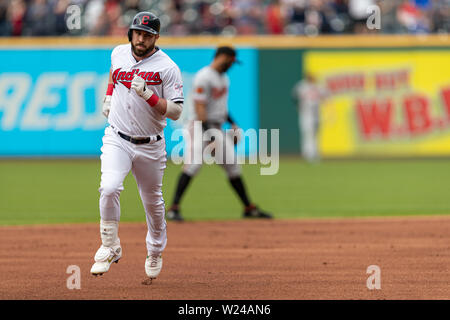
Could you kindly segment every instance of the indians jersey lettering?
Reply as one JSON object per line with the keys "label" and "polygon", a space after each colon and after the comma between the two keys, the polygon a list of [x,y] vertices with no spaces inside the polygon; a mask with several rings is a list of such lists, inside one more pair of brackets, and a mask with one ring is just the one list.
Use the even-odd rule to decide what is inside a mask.
{"label": "indians jersey lettering", "polygon": [[170,59],[168,55],[158,48],[156,52],[149,57],[137,62],[132,55],[130,44],[116,46],[111,55],[111,65],[112,79],[114,87],[111,103],[111,110],[108,118],[108,122],[120,131],[131,136],[145,136],[162,135],[164,127],[166,126],[166,118],[153,108],[133,90],[130,89],[132,80],[136,75],[142,77],[146,82],[149,88],[159,97],[177,102],[183,102],[183,87],[181,73],[177,65]]}
{"label": "indians jersey lettering", "polygon": [[121,67],[113,71],[112,78],[114,87],[119,83],[123,84],[126,88],[130,89],[132,80],[135,74],[136,75],[146,80],[147,85],[160,85],[162,82],[160,72],[142,72],[138,69],[134,69],[130,71],[126,72],[127,71],[121,71]]}

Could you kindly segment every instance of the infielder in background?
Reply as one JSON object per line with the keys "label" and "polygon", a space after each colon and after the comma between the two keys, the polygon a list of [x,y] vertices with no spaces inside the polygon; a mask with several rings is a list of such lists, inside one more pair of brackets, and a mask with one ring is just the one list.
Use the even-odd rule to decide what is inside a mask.
{"label": "infielder in background", "polygon": [[318,161],[320,157],[318,149],[318,140],[317,135],[319,130],[320,118],[319,108],[322,101],[326,96],[325,90],[318,85],[315,77],[311,73],[307,73],[305,77],[294,86],[292,94],[297,103],[299,116],[298,121],[300,131],[301,141],[300,147],[303,156],[307,161],[312,162]]}
{"label": "infielder in background", "polygon": [[145,263],[145,272],[150,279],[156,278],[162,269],[162,253],[165,248],[167,240],[164,202],[161,189],[164,170],[166,166],[166,154],[163,130],[166,125],[166,117],[177,121],[181,113],[183,101],[182,80],[178,66],[160,49],[154,45],[159,38],[160,20],[151,12],[140,12],[134,18],[128,32],[129,44],[120,45],[114,48],[111,55],[111,67],[108,87],[102,110],[110,125],[105,129],[101,158],[101,174],[99,207],[100,211],[100,233],[102,244],[95,255],[95,262],[90,270],[93,275],[101,275],[109,270],[111,263],[116,262],[123,256],[118,233],[120,214],[119,196],[123,188],[123,180],[131,170],[136,180],[145,211],[148,230],[146,238],[147,256]]}
{"label": "infielder in background", "polygon": [[[229,79],[225,73],[236,60],[236,53],[233,48],[225,46],[217,49],[212,63],[198,71],[194,78],[193,87],[193,97],[195,109],[186,128],[189,133],[184,136],[185,150],[189,155],[200,154],[211,143],[202,139],[201,135],[194,134],[194,121],[200,121],[204,133],[209,129],[216,129],[216,133],[211,140],[216,151],[214,156],[226,171],[230,184],[240,198],[244,207],[243,218],[272,218],[272,215],[260,210],[250,201],[243,183],[240,166],[236,162],[234,148],[235,144],[230,135],[226,135],[222,127],[225,122],[229,121],[235,131],[238,127],[231,118],[228,112],[228,105]],[[179,221],[183,220],[180,210],[180,201],[191,180],[198,172],[203,163],[185,163],[178,181],[173,202],[167,214],[167,219]],[[219,153],[216,148],[222,148]]]}

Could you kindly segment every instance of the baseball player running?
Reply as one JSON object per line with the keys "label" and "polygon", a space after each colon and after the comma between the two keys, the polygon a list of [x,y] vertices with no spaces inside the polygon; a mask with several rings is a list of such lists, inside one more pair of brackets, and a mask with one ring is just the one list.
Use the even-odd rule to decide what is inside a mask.
{"label": "baseball player running", "polygon": [[166,166],[166,154],[163,130],[166,125],[166,118],[177,120],[181,114],[183,102],[182,79],[178,66],[160,49],[154,45],[159,38],[160,20],[151,12],[140,12],[134,18],[128,32],[129,44],[120,45],[114,48],[111,55],[111,67],[108,88],[103,105],[103,113],[108,119],[109,125],[105,130],[101,152],[101,174],[99,207],[100,211],[100,234],[102,243],[95,255],[95,262],[90,270],[93,275],[101,275],[109,270],[111,264],[118,261],[123,256],[118,233],[120,214],[119,193],[124,189],[123,181],[131,169],[136,181],[145,211],[148,229],[146,243],[148,253],[145,262],[145,272],[150,279],[157,278],[163,265],[162,253],[165,248],[167,240],[164,202],[161,189],[164,170]]}
{"label": "baseball player running", "polygon": [[[217,163],[221,163],[227,174],[230,183],[244,205],[243,218],[272,218],[271,214],[263,212],[250,202],[241,175],[241,167],[234,161],[228,161],[224,158],[234,159],[234,143],[231,136],[225,134],[221,126],[227,121],[231,123],[233,130],[239,129],[228,113],[227,103],[229,88],[229,79],[225,73],[236,60],[236,53],[233,48],[224,46],[217,49],[212,63],[198,71],[194,78],[193,89],[194,111],[187,125],[185,140],[186,152],[191,155],[202,154],[203,150],[209,145],[208,141],[203,142],[202,137],[194,133],[194,121],[201,121],[203,132],[213,128],[217,131],[213,138],[214,148],[221,148],[222,152],[215,152]],[[198,172],[203,163],[191,162],[184,164],[182,173],[179,177],[173,202],[167,214],[167,220],[183,221],[179,205],[182,197],[191,180]],[[216,157],[224,157],[219,159]]]}

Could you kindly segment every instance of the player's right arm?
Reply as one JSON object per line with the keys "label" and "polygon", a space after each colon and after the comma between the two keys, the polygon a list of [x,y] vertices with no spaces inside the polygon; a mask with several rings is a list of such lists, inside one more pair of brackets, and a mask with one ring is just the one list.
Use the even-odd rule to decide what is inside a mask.
{"label": "player's right arm", "polygon": [[104,98],[103,100],[102,113],[107,119],[109,114],[111,106],[111,99],[113,91],[112,73],[110,69],[109,76],[108,85],[106,93]]}
{"label": "player's right arm", "polygon": [[202,127],[205,132],[208,128],[207,120],[206,103],[202,101],[195,101],[194,104],[195,109],[196,117],[197,120],[202,122]]}
{"label": "player's right arm", "polygon": [[203,130],[205,131],[208,129],[208,125],[207,120],[208,120],[207,111],[207,103],[209,95],[209,82],[207,76],[204,72],[200,71],[196,76],[193,83],[194,91],[193,93],[194,109],[196,116],[196,120],[201,121]]}
{"label": "player's right arm", "polygon": [[119,56],[121,51],[123,51],[126,46],[127,45],[119,45],[114,48],[111,53],[111,65],[109,73],[108,83],[107,90],[105,96],[103,100],[102,113],[106,118],[108,118],[111,106],[111,100],[114,88],[114,86],[112,76],[113,70],[115,69],[114,66],[116,65],[118,57]]}

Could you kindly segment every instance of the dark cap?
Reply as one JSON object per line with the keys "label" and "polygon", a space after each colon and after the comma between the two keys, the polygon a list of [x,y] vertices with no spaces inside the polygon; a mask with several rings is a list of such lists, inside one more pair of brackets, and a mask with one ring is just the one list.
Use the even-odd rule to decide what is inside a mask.
{"label": "dark cap", "polygon": [[145,31],[152,34],[159,34],[160,30],[160,21],[157,16],[150,12],[140,12],[136,14],[129,28],[128,37],[129,41],[133,40],[132,39],[132,30],[138,30]]}
{"label": "dark cap", "polygon": [[241,61],[237,60],[236,57],[237,54],[235,49],[229,46],[220,46],[222,47],[218,47],[215,54],[215,57],[220,56],[218,55],[224,54],[231,57],[234,57],[236,63],[241,63]]}

